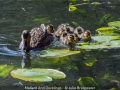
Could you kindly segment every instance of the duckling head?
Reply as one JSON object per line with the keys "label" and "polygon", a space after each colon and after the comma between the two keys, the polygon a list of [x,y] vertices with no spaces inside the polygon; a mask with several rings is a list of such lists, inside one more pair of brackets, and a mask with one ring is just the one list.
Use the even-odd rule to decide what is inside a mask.
{"label": "duckling head", "polygon": [[86,30],[84,33],[84,37],[87,37],[85,38],[90,37],[91,37],[91,33],[90,30]]}
{"label": "duckling head", "polygon": [[29,48],[28,50],[30,43],[30,38],[31,38],[30,34],[28,30],[24,30],[22,33],[21,37],[22,41],[21,43],[22,43],[21,47],[20,48],[25,52],[29,52]]}
{"label": "duckling head", "polygon": [[75,31],[76,34],[80,34],[84,33],[84,29],[83,28],[79,26],[79,27],[76,28]]}
{"label": "duckling head", "polygon": [[86,42],[91,40],[91,32],[88,30],[87,30],[83,33],[82,40]]}
{"label": "duckling head", "polygon": [[75,43],[77,43],[79,40],[79,38],[77,34],[75,33],[73,34]]}
{"label": "duckling head", "polygon": [[48,24],[50,25],[47,25],[47,31],[49,34],[54,33],[53,25],[52,24]]}

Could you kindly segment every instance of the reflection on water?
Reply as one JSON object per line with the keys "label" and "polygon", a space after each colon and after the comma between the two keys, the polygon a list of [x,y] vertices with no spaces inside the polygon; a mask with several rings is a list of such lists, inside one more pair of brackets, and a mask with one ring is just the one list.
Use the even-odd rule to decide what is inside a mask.
{"label": "reflection on water", "polygon": [[21,67],[23,68],[27,68],[31,67],[31,63],[30,54],[28,53],[24,53],[23,58],[21,62]]}
{"label": "reflection on water", "polygon": [[[34,83],[26,82],[22,81],[24,85],[40,85],[44,86],[47,85],[52,86],[50,85],[55,86],[55,84],[58,86],[63,86],[65,85],[70,86],[79,85],[77,80],[81,77],[84,76],[89,76],[95,78],[95,80],[102,86],[108,85],[109,87],[111,84],[110,80],[103,80],[103,76],[107,73],[108,74],[120,76],[119,75],[116,70],[120,70],[120,58],[119,54],[120,54],[119,50],[113,51],[104,52],[100,51],[85,51],[75,58],[73,56],[70,58],[66,58],[62,59],[60,58],[52,60],[53,59],[41,59],[39,55],[43,53],[39,51],[32,51],[28,54],[24,54],[21,50],[18,49],[19,44],[21,39],[20,36],[23,30],[30,30],[34,27],[38,26],[42,23],[49,24],[47,23],[52,23],[55,27],[56,28],[59,24],[64,23],[72,22],[75,21],[77,22],[86,29],[88,29],[93,30],[93,31],[100,26],[102,26],[95,23],[90,23],[92,18],[92,22],[99,22],[100,18],[102,18],[101,14],[110,13],[112,12],[111,16],[116,16],[109,19],[119,20],[119,10],[116,9],[116,13],[114,10],[114,13],[112,11],[116,8],[115,7],[111,9],[102,7],[102,8],[97,7],[96,11],[95,13],[95,8],[88,8],[92,6],[85,7],[85,9],[88,9],[89,16],[91,15],[90,19],[81,17],[79,15],[77,16],[72,13],[71,14],[68,10],[67,4],[62,2],[66,0],[52,0],[54,2],[51,2],[51,0],[17,0],[5,0],[0,0],[1,1],[0,6],[0,56],[0,64],[10,64],[15,65],[15,69],[18,68],[36,67],[41,68],[51,68],[58,69],[64,72],[67,76],[64,80],[54,80],[53,82],[47,83]],[[10,75],[6,78],[0,78],[0,85],[6,86],[20,81],[20,80],[12,78]],[[85,59],[85,57],[89,57],[90,56],[95,57],[98,61],[91,67],[87,67],[83,62]],[[96,12],[97,14],[98,18],[93,19]],[[76,21],[76,18],[80,20]],[[40,58],[35,60],[34,61],[35,58]],[[116,79],[120,80],[120,77]]]}

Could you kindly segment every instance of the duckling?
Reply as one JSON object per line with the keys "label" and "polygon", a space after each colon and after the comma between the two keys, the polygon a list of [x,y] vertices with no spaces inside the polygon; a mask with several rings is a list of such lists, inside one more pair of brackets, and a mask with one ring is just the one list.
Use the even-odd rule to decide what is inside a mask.
{"label": "duckling", "polygon": [[89,41],[90,43],[91,39],[91,34],[90,30],[87,30],[82,34],[81,39],[80,41],[87,42]]}
{"label": "duckling", "polygon": [[64,24],[60,24],[58,27],[56,33],[55,31],[55,36],[59,39],[62,34],[65,30],[65,27],[69,25],[68,23],[62,23]]}
{"label": "duckling", "polygon": [[71,49],[70,50],[74,48],[75,43],[76,43],[74,39],[74,35],[72,34],[67,34],[65,31],[61,36],[60,41],[69,48],[67,49]]}
{"label": "duckling", "polygon": [[79,40],[81,39],[83,32],[84,34],[84,29],[83,28],[79,26],[80,27],[77,27],[74,31],[74,33],[78,36]]}
{"label": "duckling", "polygon": [[26,52],[29,52],[30,50],[37,49],[37,48],[41,49],[49,45],[53,42],[54,38],[53,33],[54,33],[53,26],[54,25],[50,24],[46,26],[43,24],[42,23],[40,27],[33,28],[30,32],[28,30],[24,30],[21,35],[21,38],[22,40],[19,46],[20,49]]}
{"label": "duckling", "polygon": [[74,28],[72,27],[67,23],[59,25],[57,31],[56,30],[55,35],[58,39],[60,39],[60,35],[61,36],[63,32],[65,32],[69,34],[72,34],[74,32]]}
{"label": "duckling", "polygon": [[74,28],[71,26],[68,25],[64,27],[65,32],[67,32],[69,34],[73,34],[74,32]]}
{"label": "duckling", "polygon": [[77,34],[75,33],[73,34],[74,38],[74,42],[77,43],[78,43],[79,39],[80,40]]}

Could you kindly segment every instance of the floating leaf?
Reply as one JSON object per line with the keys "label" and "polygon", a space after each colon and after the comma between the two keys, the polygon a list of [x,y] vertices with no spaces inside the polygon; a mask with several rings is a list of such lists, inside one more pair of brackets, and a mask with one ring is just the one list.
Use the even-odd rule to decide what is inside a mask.
{"label": "floating leaf", "polygon": [[103,79],[110,80],[114,80],[118,78],[118,77],[107,74],[105,74],[103,78]]}
{"label": "floating leaf", "polygon": [[115,36],[111,39],[114,40],[120,40],[120,36]]}
{"label": "floating leaf", "polygon": [[[96,82],[93,78],[89,77],[81,77],[78,81],[81,86],[84,87],[93,87],[95,89],[99,87],[98,86]],[[98,90],[99,89],[97,89],[97,90]]]}
{"label": "floating leaf", "polygon": [[83,0],[84,2],[88,2],[90,0]]}
{"label": "floating leaf", "polygon": [[52,81],[52,77],[54,79],[62,79],[66,77],[66,75],[62,72],[57,70],[51,69],[46,69],[34,68],[32,69],[19,69],[11,71],[11,75],[12,77],[20,79],[25,81],[36,82],[47,82]]}
{"label": "floating leaf", "polygon": [[12,70],[14,66],[10,65],[1,65],[0,68],[0,77],[4,77],[4,78],[8,76],[10,71]]}
{"label": "floating leaf", "polygon": [[111,90],[116,90],[116,88],[110,88],[112,89],[108,89]]}
{"label": "floating leaf", "polygon": [[112,27],[100,27],[102,28],[98,28],[96,31],[101,35],[112,35],[114,33],[115,29]]}
{"label": "floating leaf", "polygon": [[110,22],[109,21],[108,26],[112,26],[117,28],[120,29],[120,21],[112,21],[114,22]]}
{"label": "floating leaf", "polygon": [[78,9],[75,7],[75,6],[69,5],[69,11],[73,12],[74,11]]}
{"label": "floating leaf", "polygon": [[77,43],[77,46],[75,46],[79,49],[95,49],[108,48],[116,48],[120,47],[120,40],[113,40],[115,36],[93,36],[95,37],[91,37],[95,40],[99,42],[95,42],[91,43],[93,42],[89,43],[89,45],[82,45],[84,46],[78,45],[81,43]]}
{"label": "floating leaf", "polygon": [[84,64],[87,66],[92,66],[97,60],[97,59],[93,57],[89,57],[84,60]]}
{"label": "floating leaf", "polygon": [[44,54],[40,56],[43,57],[48,58],[46,57],[53,58],[62,57],[76,54],[80,53],[80,51],[72,51],[65,49],[50,49],[42,51],[46,54]]}
{"label": "floating leaf", "polygon": [[73,21],[71,24],[75,26],[79,26],[79,24]]}
{"label": "floating leaf", "polygon": [[99,23],[102,24],[107,20],[110,18],[111,14],[106,14],[101,18]]}
{"label": "floating leaf", "polygon": [[93,2],[90,4],[97,5],[102,4],[99,2]]}

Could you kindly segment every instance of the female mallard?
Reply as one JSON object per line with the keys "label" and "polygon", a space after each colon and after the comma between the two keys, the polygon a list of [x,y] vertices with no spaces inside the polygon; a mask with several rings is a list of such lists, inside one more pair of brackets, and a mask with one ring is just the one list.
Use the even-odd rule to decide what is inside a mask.
{"label": "female mallard", "polygon": [[53,32],[54,34],[53,25],[51,24],[45,27],[44,23],[43,25],[42,23],[40,27],[33,28],[30,33],[28,30],[25,30],[23,31],[21,36],[22,40],[19,47],[20,49],[26,51],[24,52],[28,52],[33,49],[39,48],[40,49],[45,48],[43,47],[50,45],[53,41],[54,39]]}

